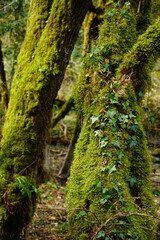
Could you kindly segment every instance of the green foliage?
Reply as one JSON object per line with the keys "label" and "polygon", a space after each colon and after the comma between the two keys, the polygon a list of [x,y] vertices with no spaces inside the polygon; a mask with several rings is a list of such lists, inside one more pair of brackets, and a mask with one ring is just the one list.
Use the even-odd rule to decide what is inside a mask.
{"label": "green foliage", "polygon": [[128,178],[128,182],[129,182],[131,188],[137,183],[137,179],[134,177],[129,176]]}
{"label": "green foliage", "polygon": [[96,239],[110,240],[110,238],[106,237],[105,233],[101,231],[100,230],[97,234]]}
{"label": "green foliage", "polygon": [[76,219],[78,219],[87,215],[87,212],[85,211],[81,211],[77,214]]}
{"label": "green foliage", "polygon": [[156,120],[156,117],[154,113],[152,112],[150,112],[150,120],[151,124],[154,124]]}
{"label": "green foliage", "polygon": [[21,45],[24,38],[26,26],[27,12],[28,12],[29,4],[30,0],[22,0],[16,1],[6,0],[0,2],[0,37],[2,41],[3,50],[4,56],[5,67],[7,76],[7,80],[10,81],[12,80],[15,69],[17,62],[17,58],[20,48]]}
{"label": "green foliage", "polygon": [[132,147],[137,145],[137,140],[136,136],[132,136],[129,140],[129,146]]}
{"label": "green foliage", "polygon": [[99,117],[92,116],[91,118],[92,124],[93,124],[100,119],[99,118]]}
{"label": "green foliage", "polygon": [[17,183],[18,187],[20,190],[23,196],[24,195],[29,196],[27,197],[31,200],[32,199],[32,195],[34,192],[37,196],[38,197],[40,198],[40,194],[38,189],[32,184],[29,181],[26,176],[18,176],[20,177],[16,177],[15,182]]}
{"label": "green foliage", "polygon": [[131,19],[133,17],[124,9],[120,10],[121,14],[122,12],[123,17],[128,18],[126,19]]}

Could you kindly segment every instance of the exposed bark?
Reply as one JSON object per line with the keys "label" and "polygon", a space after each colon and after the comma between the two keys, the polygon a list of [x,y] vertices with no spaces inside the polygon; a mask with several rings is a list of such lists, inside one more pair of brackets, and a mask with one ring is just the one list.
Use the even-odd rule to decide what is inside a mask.
{"label": "exposed bark", "polygon": [[63,179],[67,179],[69,177],[70,173],[70,168],[74,157],[74,153],[76,142],[77,144],[77,139],[78,139],[81,128],[81,121],[80,117],[78,117],[76,123],[72,139],[69,145],[69,147],[68,151],[64,160],[64,162],[59,172],[58,177],[62,178]]}
{"label": "exposed bark", "polygon": [[[1,144],[1,163],[0,176],[1,180],[0,193],[1,203],[0,210],[1,214],[0,221],[0,238],[5,240],[10,239],[19,239],[22,228],[29,222],[34,213],[36,196],[33,184],[36,184],[41,177],[43,167],[45,151],[45,139],[50,125],[51,113],[53,103],[61,84],[67,64],[81,25],[91,1],[81,0],[83,1],[73,0],[56,0],[52,1],[32,0],[29,13],[29,18],[26,35],[18,60],[18,65],[12,85],[10,101],[3,132],[3,136]],[[19,175],[27,176],[30,188],[31,196],[30,200],[26,193],[22,194],[20,190],[22,186],[17,183]]]}
{"label": "exposed bark", "polygon": [[0,76],[1,82],[2,94],[2,98],[4,109],[7,110],[8,106],[9,99],[8,92],[7,82],[5,73],[3,59],[2,46],[2,42],[0,39]]}

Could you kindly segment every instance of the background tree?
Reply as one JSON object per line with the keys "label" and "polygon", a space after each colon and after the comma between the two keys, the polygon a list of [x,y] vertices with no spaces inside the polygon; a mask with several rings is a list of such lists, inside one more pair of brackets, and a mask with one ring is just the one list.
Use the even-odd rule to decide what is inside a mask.
{"label": "background tree", "polygon": [[29,11],[29,15],[26,34],[18,59],[18,64],[12,86],[10,100],[3,132],[3,136],[1,144],[0,176],[1,180],[0,192],[1,202],[0,211],[1,215],[0,220],[0,239],[19,239],[22,229],[30,220],[34,213],[36,197],[36,190],[35,186],[41,177],[43,167],[45,152],[45,140],[49,130],[52,106],[62,81],[66,67],[84,17],[91,2],[87,1],[69,0],[55,1],[32,0]]}
{"label": "background tree", "polygon": [[70,233],[68,239],[140,239],[155,239],[155,224],[152,215],[154,211],[152,193],[150,180],[151,168],[151,158],[148,149],[145,135],[142,124],[142,112],[141,105],[143,97],[147,89],[150,85],[150,72],[155,62],[159,55],[159,47],[160,36],[159,19],[151,26],[151,9],[155,9],[156,2],[146,1],[101,1],[100,8],[105,3],[106,11],[103,23],[100,27],[100,31],[98,40],[86,55],[80,77],[76,86],[77,90],[76,98],[78,110],[83,114],[83,121],[82,130],[76,147],[75,156],[68,184],[68,200]]}
{"label": "background tree", "polygon": [[0,6],[0,37],[2,41],[2,45],[3,49],[5,66],[6,77],[8,81],[9,88],[15,71],[15,67],[17,62],[17,58],[25,33],[26,22],[29,4],[29,0],[21,0],[17,1],[5,0],[6,1],[1,1]]}

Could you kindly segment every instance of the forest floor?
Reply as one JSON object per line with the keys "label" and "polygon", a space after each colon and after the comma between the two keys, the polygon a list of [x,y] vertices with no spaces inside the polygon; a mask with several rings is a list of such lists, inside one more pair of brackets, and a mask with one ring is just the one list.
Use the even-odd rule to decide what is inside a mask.
{"label": "forest floor", "polygon": [[[53,179],[53,180],[46,183],[41,186],[40,189],[41,198],[38,202],[36,211],[32,222],[29,227],[27,240],[65,240],[65,235],[67,228],[67,216],[66,203],[65,199],[66,193],[65,184],[61,182],[61,183]],[[160,190],[160,159],[156,158],[153,167],[154,170],[152,176],[153,187],[155,196],[155,200],[157,211],[157,218],[155,219],[160,227],[160,194],[159,196]],[[51,153],[52,169],[53,175],[57,175],[63,162],[65,156],[67,151],[67,147],[59,144],[51,147]],[[160,239],[160,230],[157,235],[157,239]]]}
{"label": "forest floor", "polygon": [[[63,240],[64,238],[67,227],[67,214],[65,197],[66,195],[65,182],[59,182],[53,177],[53,179],[46,183],[40,186],[40,198],[38,202],[36,211],[33,219],[31,224],[28,229],[28,235],[27,240]],[[67,152],[67,146],[61,145],[61,147],[59,144],[51,147],[51,158],[52,170],[53,176],[57,175],[63,162],[65,156]]]}

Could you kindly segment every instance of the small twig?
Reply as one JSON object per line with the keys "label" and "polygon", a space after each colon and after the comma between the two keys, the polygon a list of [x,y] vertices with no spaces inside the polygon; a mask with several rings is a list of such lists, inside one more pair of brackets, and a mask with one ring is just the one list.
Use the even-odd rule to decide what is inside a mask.
{"label": "small twig", "polygon": [[30,165],[27,166],[18,173],[19,175],[31,166],[37,161],[33,161]]}
{"label": "small twig", "polygon": [[5,9],[3,10],[5,10],[10,6],[16,2],[18,1],[16,0],[13,1],[7,5],[6,5],[0,9],[1,10]]}
{"label": "small twig", "polygon": [[[110,221],[120,217],[127,217],[135,215],[139,216],[146,217],[154,218],[154,216],[151,216],[149,215],[136,212],[132,213],[126,212],[128,213],[125,213],[121,214],[123,213],[113,215],[113,216],[106,220],[105,223],[100,226],[96,232],[94,236],[93,240],[97,239],[95,238],[97,234],[103,227],[107,225],[107,223],[111,222]],[[149,229],[142,227],[143,228],[147,230]]]}

